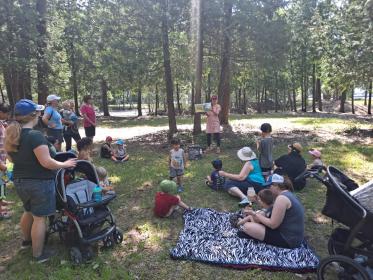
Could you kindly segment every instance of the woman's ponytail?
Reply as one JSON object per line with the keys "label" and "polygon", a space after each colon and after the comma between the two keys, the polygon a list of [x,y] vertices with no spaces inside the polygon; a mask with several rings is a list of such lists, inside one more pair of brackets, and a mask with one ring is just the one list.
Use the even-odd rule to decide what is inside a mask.
{"label": "woman's ponytail", "polygon": [[16,121],[13,121],[6,129],[6,134],[4,142],[4,146],[5,150],[7,153],[12,152],[17,152],[20,142],[21,129],[21,125]]}

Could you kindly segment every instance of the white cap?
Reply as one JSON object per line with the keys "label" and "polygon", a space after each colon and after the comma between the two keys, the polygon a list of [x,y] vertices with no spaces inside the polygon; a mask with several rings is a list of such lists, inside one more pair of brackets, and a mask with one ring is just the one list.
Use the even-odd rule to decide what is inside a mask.
{"label": "white cap", "polygon": [[52,94],[50,95],[48,95],[47,98],[47,102],[50,102],[55,100],[59,100],[62,98],[56,95]]}

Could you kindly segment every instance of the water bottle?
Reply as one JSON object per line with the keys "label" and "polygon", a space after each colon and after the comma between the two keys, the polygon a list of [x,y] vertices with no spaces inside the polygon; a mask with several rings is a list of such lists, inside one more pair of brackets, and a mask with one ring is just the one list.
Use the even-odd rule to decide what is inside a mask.
{"label": "water bottle", "polygon": [[93,190],[93,194],[92,196],[93,200],[97,202],[102,201],[102,189],[98,184]]}

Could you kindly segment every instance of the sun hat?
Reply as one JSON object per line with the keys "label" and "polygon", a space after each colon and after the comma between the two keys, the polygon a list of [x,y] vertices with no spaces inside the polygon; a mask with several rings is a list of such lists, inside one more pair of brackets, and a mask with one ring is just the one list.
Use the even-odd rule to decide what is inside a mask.
{"label": "sun hat", "polygon": [[264,186],[268,186],[274,184],[283,184],[284,182],[284,177],[280,175],[276,174],[274,174],[270,176],[264,185]]}
{"label": "sun hat", "polygon": [[256,155],[252,150],[250,147],[242,147],[237,153],[238,158],[244,161],[248,161],[251,160],[256,159]]}
{"label": "sun hat", "polygon": [[52,94],[50,95],[48,95],[47,98],[47,102],[50,102],[55,100],[59,100],[62,98],[56,95]]}
{"label": "sun hat", "polygon": [[117,145],[124,145],[124,140],[120,139],[119,138],[116,142]]}
{"label": "sun hat", "polygon": [[177,185],[174,181],[168,180],[163,180],[160,184],[160,188],[162,192],[175,195],[177,192]]}
{"label": "sun hat", "polygon": [[321,156],[321,152],[320,151],[316,149],[312,149],[311,151],[310,149],[308,153],[318,158],[322,157]]}
{"label": "sun hat", "polygon": [[107,136],[105,141],[108,142],[112,142],[113,140],[111,136]]}
{"label": "sun hat", "polygon": [[294,143],[290,145],[288,145],[288,149],[289,148],[293,150],[295,150],[300,153],[301,151],[302,153],[303,148],[301,144],[297,142]]}
{"label": "sun hat", "polygon": [[30,114],[36,111],[43,111],[45,107],[43,105],[39,105],[35,103],[31,100],[27,99],[21,99],[15,104],[14,111],[15,115],[21,116],[25,116]]}

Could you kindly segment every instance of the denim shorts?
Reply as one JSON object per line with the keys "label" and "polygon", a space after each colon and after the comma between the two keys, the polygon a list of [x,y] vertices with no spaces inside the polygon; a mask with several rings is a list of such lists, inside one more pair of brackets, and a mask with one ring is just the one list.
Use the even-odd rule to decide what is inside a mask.
{"label": "denim shorts", "polygon": [[41,217],[53,215],[56,211],[56,202],[55,183],[55,179],[15,179],[14,183],[16,191],[23,203],[24,211],[33,213],[32,215]]}
{"label": "denim shorts", "polygon": [[172,167],[170,167],[169,170],[170,173],[169,174],[170,178],[173,178],[178,177],[184,175],[184,170],[182,169],[176,169]]}

